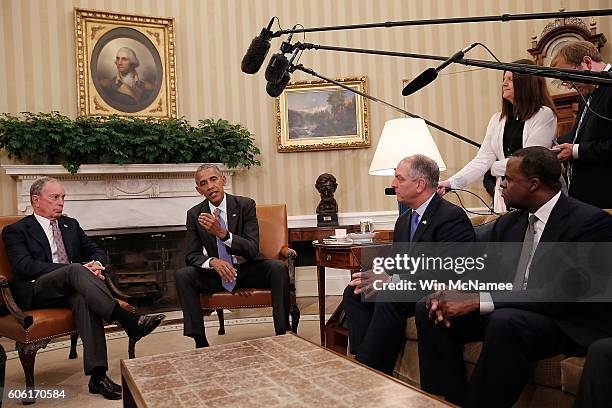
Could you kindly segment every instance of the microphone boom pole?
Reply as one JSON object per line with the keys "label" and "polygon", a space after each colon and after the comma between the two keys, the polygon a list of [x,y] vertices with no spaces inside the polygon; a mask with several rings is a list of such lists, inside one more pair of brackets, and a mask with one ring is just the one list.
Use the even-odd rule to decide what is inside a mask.
{"label": "microphone boom pole", "polygon": [[384,28],[406,26],[453,24],[483,22],[493,22],[498,21],[505,22],[519,20],[527,20],[578,17],[603,16],[612,15],[612,9],[599,9],[597,10],[567,11],[559,12],[517,14],[508,14],[484,16],[419,20],[397,21],[391,21],[379,23],[356,24],[350,25],[328,26],[298,29],[284,30],[275,31],[272,35],[274,37],[279,37],[284,34],[346,30],[366,28]]}
{"label": "microphone boom pole", "polygon": [[318,73],[311,69],[300,64],[298,65],[292,65],[291,68],[292,71],[298,70],[309,74],[329,82],[335,85],[369,99],[383,104],[401,113],[414,118],[419,118],[424,120],[426,124],[465,142],[477,147],[480,147],[481,145],[465,137],[443,127],[437,124],[424,119],[417,115],[400,108],[385,101],[352,88],[342,83]]}
{"label": "microphone boom pole", "polygon": [[[566,81],[573,81],[598,85],[612,85],[612,78],[610,72],[599,72],[574,70],[513,63],[499,63],[490,61],[470,59],[459,59],[455,62],[468,66],[474,66],[498,70],[515,72],[521,74],[528,74],[558,79]],[[308,43],[297,42],[291,47],[301,49],[308,49],[338,51],[364,54],[368,54],[390,56],[431,60],[446,61],[449,57],[431,55],[367,49],[342,47]]]}

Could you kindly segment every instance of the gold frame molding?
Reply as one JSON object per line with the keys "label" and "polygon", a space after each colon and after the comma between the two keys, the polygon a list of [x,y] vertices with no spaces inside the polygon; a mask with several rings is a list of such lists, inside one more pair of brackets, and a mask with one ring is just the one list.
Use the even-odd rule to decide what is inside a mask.
{"label": "gold frame molding", "polygon": [[[342,88],[326,81],[318,80],[310,81],[297,81],[289,83],[281,95],[276,98],[276,124],[277,146],[278,152],[292,152],[366,148],[370,146],[367,101],[362,95],[352,94],[355,98],[357,135],[341,136],[331,135],[320,137],[305,137],[289,139],[288,108],[287,95],[291,93],[301,93],[342,90]],[[350,77],[335,79],[340,82],[363,93],[367,93],[367,79],[364,75],[360,77]]]}
{"label": "gold frame molding", "polygon": [[[175,31],[173,18],[133,15],[74,8],[74,14],[78,107],[78,114],[82,116],[105,116],[114,115],[145,117],[160,119],[177,118],[176,85]],[[97,70],[98,64],[92,65],[92,58],[96,62],[106,44],[116,40],[120,46],[122,41],[140,42],[150,53],[149,60],[154,61],[149,67],[149,73],[153,68],[155,72],[154,81],[149,81],[142,77],[141,95],[145,95],[140,102],[121,101],[117,98],[113,99],[109,85],[110,79],[100,79],[98,75],[92,75],[92,69]]]}

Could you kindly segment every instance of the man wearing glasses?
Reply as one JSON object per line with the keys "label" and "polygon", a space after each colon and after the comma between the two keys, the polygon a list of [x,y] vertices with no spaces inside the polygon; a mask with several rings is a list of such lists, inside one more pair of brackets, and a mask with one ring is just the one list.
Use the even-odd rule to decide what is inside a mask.
{"label": "man wearing glasses", "polygon": [[[558,138],[559,146],[558,158],[565,163],[569,195],[580,200],[600,208],[612,208],[612,189],[602,187],[599,181],[612,174],[612,86],[599,86],[575,82],[568,82],[566,86],[577,91],[582,95],[581,108],[577,116],[574,126],[570,132]],[[561,48],[553,60],[551,66],[561,68],[592,71],[596,72],[610,71],[611,65],[604,62],[597,48],[591,43],[587,41],[578,41],[569,43]]]}

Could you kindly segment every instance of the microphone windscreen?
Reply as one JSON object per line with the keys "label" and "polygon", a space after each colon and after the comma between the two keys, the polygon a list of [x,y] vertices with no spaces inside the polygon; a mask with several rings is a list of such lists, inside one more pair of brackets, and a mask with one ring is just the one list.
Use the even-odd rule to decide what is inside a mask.
{"label": "microphone windscreen", "polygon": [[396,192],[394,188],[392,187],[388,187],[386,188],[385,189],[385,195],[396,195]]}
{"label": "microphone windscreen", "polygon": [[278,83],[283,77],[283,75],[289,66],[289,62],[286,57],[282,54],[274,54],[270,59],[265,72],[265,77],[266,81],[273,83]]}
{"label": "microphone windscreen", "polygon": [[260,35],[253,39],[242,60],[241,64],[241,68],[244,73],[251,74],[255,74],[261,67],[265,59],[270,47],[270,41]]}
{"label": "microphone windscreen", "polygon": [[408,96],[424,87],[437,78],[437,71],[433,68],[429,68],[418,76],[407,85],[403,88],[402,93],[403,96]]}
{"label": "microphone windscreen", "polygon": [[274,83],[268,82],[266,86],[266,90],[269,96],[274,97],[278,97],[283,91],[287,85],[290,80],[290,74],[287,72],[285,72],[282,78],[278,83]]}

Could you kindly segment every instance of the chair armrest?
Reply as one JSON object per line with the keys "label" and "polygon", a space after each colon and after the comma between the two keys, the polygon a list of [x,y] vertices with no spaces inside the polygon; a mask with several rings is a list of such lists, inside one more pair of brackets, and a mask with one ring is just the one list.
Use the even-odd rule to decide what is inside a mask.
{"label": "chair armrest", "polygon": [[113,295],[113,297],[118,298],[128,303],[132,297],[119,289],[115,284],[112,278],[110,267],[107,266],[103,273],[105,278],[105,282],[107,286]]}
{"label": "chair armrest", "polygon": [[281,255],[287,259],[288,263],[288,271],[290,280],[290,284],[291,290],[295,292],[295,260],[297,256],[297,252],[285,245],[280,251]]}
{"label": "chair armrest", "polygon": [[27,315],[23,313],[23,312],[16,303],[13,298],[12,293],[9,287],[9,283],[8,279],[4,276],[0,274],[0,290],[3,302],[9,312],[22,326],[25,329],[29,328],[32,324],[33,320],[32,316]]}
{"label": "chair armrest", "polygon": [[291,259],[295,259],[297,256],[297,252],[287,246],[285,246],[281,249],[280,253],[284,258]]}

